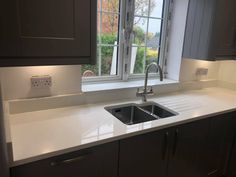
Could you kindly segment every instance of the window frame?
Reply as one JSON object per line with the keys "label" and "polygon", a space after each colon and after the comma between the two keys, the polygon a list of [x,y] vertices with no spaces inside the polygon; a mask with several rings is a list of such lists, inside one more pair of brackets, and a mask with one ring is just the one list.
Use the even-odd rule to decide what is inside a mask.
{"label": "window frame", "polygon": [[[135,0],[120,0],[119,13],[119,24],[118,31],[119,43],[117,44],[118,48],[117,69],[117,75],[100,76],[88,77],[82,77],[82,82],[85,83],[94,83],[99,82],[100,84],[103,80],[105,82],[110,81],[114,82],[124,80],[122,81],[135,80],[139,80],[144,78],[146,74],[130,74],[129,70],[130,66],[131,59],[130,55],[132,46],[132,38],[128,41],[129,45],[127,46],[125,43],[125,30],[127,29],[126,25],[127,21],[127,13],[132,13],[131,19],[132,21],[134,17],[134,4]],[[159,47],[159,51],[161,51],[159,57],[159,64],[163,69],[164,75],[166,74],[165,70],[167,61],[167,57],[169,37],[168,37],[171,19],[173,1],[171,0],[164,0],[163,5],[163,12],[161,20],[162,18],[161,33],[161,38],[160,36],[161,43]],[[159,73],[155,74],[154,73],[150,73],[150,77],[159,77]],[[125,56],[125,52],[124,52],[127,47],[129,47],[129,51],[128,56]],[[133,7],[128,6],[127,3],[132,3]],[[97,46],[101,45],[102,44],[97,44]],[[101,0],[97,0],[101,2],[103,1]],[[133,9],[133,11],[130,11],[130,9]],[[102,12],[102,8],[101,6],[101,10]]]}

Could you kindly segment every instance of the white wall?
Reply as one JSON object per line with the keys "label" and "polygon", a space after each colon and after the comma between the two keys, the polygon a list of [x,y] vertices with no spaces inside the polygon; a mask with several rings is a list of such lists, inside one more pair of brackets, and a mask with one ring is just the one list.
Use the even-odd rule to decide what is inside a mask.
{"label": "white wall", "polygon": [[219,76],[219,80],[231,83],[235,83],[236,85],[236,61],[221,61],[220,63]]}
{"label": "white wall", "polygon": [[[0,69],[1,77],[1,81],[3,88],[4,98],[5,100],[18,99],[36,97],[51,96],[58,95],[71,94],[81,92],[81,73],[80,66],[42,66],[40,67],[20,67],[2,68]],[[52,87],[49,89],[31,89],[30,77],[34,75],[48,75],[52,76]]]}
{"label": "white wall", "polygon": [[[191,81],[204,80],[218,80],[218,74],[220,67],[220,62],[210,61],[206,61],[191,59],[187,59],[183,58],[182,61],[180,75],[180,81],[183,82]],[[208,70],[208,75],[206,76],[197,77],[196,72],[197,68],[207,68]]]}

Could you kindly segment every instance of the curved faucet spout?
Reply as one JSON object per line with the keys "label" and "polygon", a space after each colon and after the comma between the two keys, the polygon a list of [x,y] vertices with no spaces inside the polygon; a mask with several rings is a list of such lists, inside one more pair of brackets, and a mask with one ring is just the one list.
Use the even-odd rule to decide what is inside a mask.
{"label": "curved faucet spout", "polygon": [[147,100],[147,95],[153,94],[153,92],[152,87],[149,91],[147,86],[149,73],[150,68],[154,67],[156,68],[156,72],[159,72],[160,76],[160,81],[163,81],[163,73],[161,68],[159,64],[158,66],[158,64],[154,62],[152,63],[149,65],[148,65],[146,70],[145,77],[144,87],[142,92],[139,92],[139,89],[136,95],[138,96],[142,96],[143,103],[144,102],[148,101]]}
{"label": "curved faucet spout", "polygon": [[148,92],[147,91],[147,85],[149,72],[150,68],[155,67],[156,68],[156,72],[159,72],[160,76],[160,81],[163,81],[163,73],[161,68],[160,65],[159,65],[154,62],[151,63],[151,64],[147,66],[145,77],[144,89],[144,93]]}

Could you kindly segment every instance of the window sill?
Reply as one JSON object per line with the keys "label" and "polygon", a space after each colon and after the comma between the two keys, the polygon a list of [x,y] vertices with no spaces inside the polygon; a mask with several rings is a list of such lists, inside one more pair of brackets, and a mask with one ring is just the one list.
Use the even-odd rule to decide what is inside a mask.
{"label": "window sill", "polygon": [[[133,80],[131,81],[119,81],[96,83],[83,83],[82,86],[82,91],[85,92],[103,91],[108,90],[126,89],[129,88],[136,88],[143,87],[144,83],[144,80]],[[161,81],[157,79],[149,79],[148,84],[148,86],[150,86],[165,85],[179,83],[178,81],[168,79],[164,79],[161,83]]]}

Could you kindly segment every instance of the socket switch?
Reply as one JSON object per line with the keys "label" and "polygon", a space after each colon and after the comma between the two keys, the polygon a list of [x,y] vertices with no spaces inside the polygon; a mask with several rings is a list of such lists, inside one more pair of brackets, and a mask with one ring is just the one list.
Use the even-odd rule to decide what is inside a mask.
{"label": "socket switch", "polygon": [[52,85],[52,77],[49,75],[39,75],[35,76],[32,76],[31,79],[31,88],[50,88]]}

